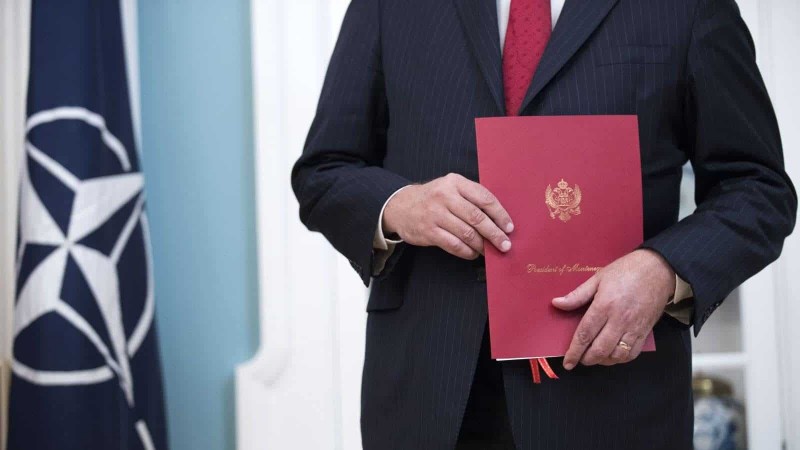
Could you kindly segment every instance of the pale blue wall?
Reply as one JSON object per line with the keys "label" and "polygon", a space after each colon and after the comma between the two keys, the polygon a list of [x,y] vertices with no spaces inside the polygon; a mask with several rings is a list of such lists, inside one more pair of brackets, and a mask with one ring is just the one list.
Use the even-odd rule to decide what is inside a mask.
{"label": "pale blue wall", "polygon": [[257,293],[254,219],[253,156],[249,22],[249,0],[139,0],[139,44],[140,48],[143,152],[156,275],[156,296],[172,450],[220,450],[234,448],[233,378],[235,365],[250,358],[257,345]]}

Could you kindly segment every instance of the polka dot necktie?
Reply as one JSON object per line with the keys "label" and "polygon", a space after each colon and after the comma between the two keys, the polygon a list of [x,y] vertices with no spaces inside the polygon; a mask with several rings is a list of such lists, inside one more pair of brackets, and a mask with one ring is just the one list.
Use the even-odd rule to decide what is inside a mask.
{"label": "polka dot necktie", "polygon": [[519,110],[551,34],[551,0],[511,0],[510,10],[504,46],[502,63],[505,101],[507,115],[514,116],[520,114]]}

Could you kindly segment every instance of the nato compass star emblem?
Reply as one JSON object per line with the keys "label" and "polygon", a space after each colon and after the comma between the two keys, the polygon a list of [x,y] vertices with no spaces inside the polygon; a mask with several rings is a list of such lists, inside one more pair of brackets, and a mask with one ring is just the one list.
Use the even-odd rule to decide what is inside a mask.
{"label": "nato compass star emblem", "polygon": [[[25,163],[21,174],[19,241],[16,268],[18,279],[13,332],[15,343],[13,370],[18,377],[38,386],[63,386],[94,385],[116,380],[130,409],[134,409],[136,400],[132,361],[152,329],[154,313],[154,293],[147,218],[144,209],[143,178],[135,158],[109,130],[102,116],[81,107],[61,107],[32,114],[26,125]],[[140,419],[135,426],[146,449],[153,448],[146,424]]]}

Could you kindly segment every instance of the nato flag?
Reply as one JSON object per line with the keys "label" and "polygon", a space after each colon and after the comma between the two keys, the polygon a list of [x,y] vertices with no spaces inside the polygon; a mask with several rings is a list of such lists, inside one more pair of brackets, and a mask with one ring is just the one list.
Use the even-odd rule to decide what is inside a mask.
{"label": "nato flag", "polygon": [[119,0],[32,0],[30,70],[27,105],[26,137],[21,175],[13,360],[8,449],[13,450],[167,449],[166,431],[157,338],[155,330],[153,281],[142,177],[132,122]]}

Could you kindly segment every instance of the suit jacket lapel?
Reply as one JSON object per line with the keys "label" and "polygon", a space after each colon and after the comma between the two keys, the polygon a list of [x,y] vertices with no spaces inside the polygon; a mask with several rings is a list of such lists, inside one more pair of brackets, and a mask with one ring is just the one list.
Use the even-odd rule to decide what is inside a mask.
{"label": "suit jacket lapel", "polygon": [[505,116],[505,111],[502,76],[502,67],[497,12],[495,0],[454,0],[463,28],[484,78],[501,113]]}
{"label": "suit jacket lapel", "polygon": [[567,0],[554,29],[527,93],[520,110],[522,112],[547,84],[569,60],[600,24],[618,0]]}

